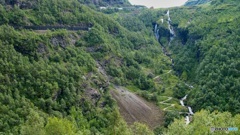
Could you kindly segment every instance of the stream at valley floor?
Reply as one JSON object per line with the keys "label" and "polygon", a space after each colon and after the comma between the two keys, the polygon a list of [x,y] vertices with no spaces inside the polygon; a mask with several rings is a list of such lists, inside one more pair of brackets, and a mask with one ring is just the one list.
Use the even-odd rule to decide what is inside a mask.
{"label": "stream at valley floor", "polygon": [[[187,99],[187,95],[184,96],[184,97],[179,100],[179,101],[181,105],[182,106],[187,108],[188,110],[188,112],[178,112],[181,114],[187,114],[187,116],[185,116],[186,125],[190,124],[191,118],[194,114],[191,107],[189,106],[185,106],[184,101],[185,100]],[[167,22],[168,24],[169,33],[170,33],[169,37],[169,41],[168,45],[170,45],[171,41],[174,40],[174,39],[176,36],[175,32],[172,26],[171,25],[170,11],[168,10],[166,14],[168,18]],[[166,102],[171,100],[172,98],[173,97],[168,97],[168,99],[159,103],[167,105],[170,105],[162,110],[166,111],[169,107],[173,107],[176,105],[174,104],[166,103]],[[159,37],[160,39],[158,26],[157,22],[154,26],[154,34],[156,38],[156,39],[159,43]],[[162,47],[163,52],[170,60],[172,64],[172,68],[174,65],[174,61],[171,57],[166,49],[163,45],[161,45]],[[190,88],[193,88],[193,86],[186,83],[183,83]],[[163,19],[162,22],[163,24]]]}

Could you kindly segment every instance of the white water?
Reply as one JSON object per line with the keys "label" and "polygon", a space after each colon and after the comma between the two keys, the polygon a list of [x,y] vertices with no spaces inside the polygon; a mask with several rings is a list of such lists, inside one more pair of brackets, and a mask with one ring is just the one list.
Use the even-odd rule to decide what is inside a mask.
{"label": "white water", "polygon": [[187,96],[186,94],[181,100],[186,100]]}
{"label": "white water", "polygon": [[154,33],[157,40],[159,40],[159,31],[158,26],[159,25],[155,24]]}
{"label": "white water", "polygon": [[188,109],[190,114],[193,115],[194,114],[191,107],[189,105]]}
{"label": "white water", "polygon": [[180,104],[183,106],[185,106],[183,100],[180,100]]}
{"label": "white water", "polygon": [[186,121],[186,125],[188,125],[190,123],[190,119],[189,116],[186,116],[185,121]]}
{"label": "white water", "polygon": [[[183,101],[187,99],[187,95],[185,95],[182,99],[181,97],[180,104],[183,106],[185,106]],[[188,111],[188,115],[191,114],[189,115],[194,115],[194,114],[191,107],[189,106],[187,107],[189,112]],[[186,116],[185,121],[186,121],[186,125],[188,125],[190,123],[190,119],[189,116]]]}
{"label": "white water", "polygon": [[155,23],[154,32],[155,33],[156,33],[158,25],[156,24]]}
{"label": "white water", "polygon": [[168,10],[166,14],[168,17],[168,22],[167,20],[168,26],[168,27],[170,34],[170,40],[169,45],[170,43],[174,38],[175,36],[175,32],[172,26],[171,25],[170,11]]}
{"label": "white water", "polygon": [[166,14],[168,17],[169,18],[170,18],[169,15],[170,13],[169,9]]}
{"label": "white water", "polygon": [[195,88],[193,86],[186,83],[185,84],[185,85],[191,88]]}
{"label": "white water", "polygon": [[161,19],[162,24],[164,21],[164,19]]}

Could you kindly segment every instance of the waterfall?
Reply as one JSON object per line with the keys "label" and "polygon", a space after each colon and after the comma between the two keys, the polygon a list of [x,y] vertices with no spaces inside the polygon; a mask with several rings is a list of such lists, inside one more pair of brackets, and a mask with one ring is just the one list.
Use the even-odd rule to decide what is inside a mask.
{"label": "waterfall", "polygon": [[188,109],[190,114],[193,115],[194,114],[191,107],[189,105]]}
{"label": "waterfall", "polygon": [[170,37],[174,37],[175,35],[175,33],[170,23],[168,21],[168,27],[171,35],[170,36]]}
{"label": "waterfall", "polygon": [[186,83],[185,84],[185,85],[191,88],[195,88],[193,86]]}
{"label": "waterfall", "polygon": [[186,121],[186,125],[188,125],[190,123],[190,119],[189,116],[186,116],[185,121]]}
{"label": "waterfall", "polygon": [[161,19],[162,24],[164,21],[164,19]]}
{"label": "waterfall", "polygon": [[169,16],[170,12],[169,9],[166,14],[168,17],[169,19],[170,17],[169,18],[170,14]]}
{"label": "waterfall", "polygon": [[157,40],[159,40],[159,31],[158,26],[159,25],[155,24],[154,33]]}
{"label": "waterfall", "polygon": [[[190,116],[189,115],[194,115],[194,114],[191,107],[189,106],[187,107],[188,109],[188,116],[186,116],[185,121],[186,121],[186,125],[188,125],[190,122],[190,117],[189,119]],[[184,97],[180,99],[180,104],[183,106],[185,106],[183,101],[187,99],[187,95],[184,96]]]}
{"label": "waterfall", "polygon": [[187,96],[186,94],[181,100],[186,100]]}
{"label": "waterfall", "polygon": [[180,100],[180,104],[183,106],[185,106],[183,100]]}
{"label": "waterfall", "polygon": [[157,30],[158,25],[156,24],[155,23],[154,31],[155,35]]}
{"label": "waterfall", "polygon": [[168,10],[166,14],[168,18],[167,24],[168,22],[168,27],[170,34],[170,40],[169,45],[170,43],[174,38],[175,36],[175,32],[172,26],[171,25],[170,11]]}
{"label": "waterfall", "polygon": [[186,94],[180,101],[180,104],[183,106],[185,106],[183,101],[186,100],[187,96]]}

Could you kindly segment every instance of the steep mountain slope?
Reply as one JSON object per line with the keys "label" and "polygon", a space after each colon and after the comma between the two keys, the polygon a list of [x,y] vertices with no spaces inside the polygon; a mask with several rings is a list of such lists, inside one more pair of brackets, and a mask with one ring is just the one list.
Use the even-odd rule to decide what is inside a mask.
{"label": "steep mountain slope", "polygon": [[[192,7],[170,8],[169,10],[163,9],[142,12],[137,16],[144,23],[146,27],[152,27],[152,29],[163,48],[168,52],[167,55],[171,57],[174,63],[173,68],[177,73],[179,77],[184,83],[179,82],[174,91],[174,97],[180,99],[187,94],[189,98],[185,104],[192,106],[194,111],[199,111],[203,109],[209,110],[214,115],[217,111],[224,112],[217,116],[216,119],[224,119],[225,114],[232,118],[236,114],[236,120],[232,126],[239,128],[239,103],[240,99],[239,90],[239,77],[240,73],[239,64],[239,54],[240,48],[238,44],[239,38],[238,34],[239,30],[238,23],[240,18],[239,14],[239,4],[237,0],[222,1],[214,0],[209,4]],[[183,119],[175,122],[165,134],[186,134],[190,133],[201,134],[194,125],[200,124],[201,122],[195,122],[195,119],[202,119],[197,116],[192,116],[193,125],[187,128],[186,132],[177,127],[180,125],[186,128],[186,124]],[[209,127],[206,123],[201,125],[205,128]],[[234,115],[232,116],[225,112],[230,112]],[[158,133],[163,133],[161,128]],[[207,131],[203,131],[202,134],[209,132]],[[219,126],[221,123],[214,123]],[[189,85],[190,82],[193,86]]]}
{"label": "steep mountain slope", "polygon": [[90,5],[88,4],[93,4],[97,6],[130,6],[130,2],[129,4],[128,0],[79,0],[79,2],[85,4]]}
{"label": "steep mountain slope", "polygon": [[[154,10],[144,9],[143,10],[114,12],[108,15],[97,12],[75,0],[37,0],[21,0],[17,1],[1,1],[0,10],[0,102],[0,132],[7,134],[107,134],[150,134],[154,134],[148,127],[154,128],[155,134],[203,134],[209,134],[209,124],[217,127],[226,126],[240,127],[239,110],[240,69],[239,52],[239,18],[240,6],[237,0],[220,1],[214,0],[210,4],[196,6]],[[192,106],[195,114],[191,113],[186,122],[181,118],[190,114],[187,106]],[[179,99],[188,96],[184,107],[180,104]],[[89,1],[90,5],[95,2],[110,2],[108,1]],[[115,5],[120,1],[109,1]],[[203,108],[212,112],[200,111]],[[231,122],[224,122],[230,117]],[[146,124],[133,123],[139,121]],[[163,110],[165,117],[161,117]],[[39,30],[30,30],[34,27]],[[124,121],[121,115],[128,120]]]}
{"label": "steep mountain slope", "polygon": [[139,17],[144,18],[150,18],[144,21],[149,25],[155,21],[158,25],[159,42],[169,51],[174,62],[174,69],[179,73],[179,77],[186,81],[190,81],[198,86],[188,91],[184,85],[179,85],[179,89],[175,91],[175,97],[180,98],[187,94],[189,94],[192,99],[189,103],[194,106],[194,110],[200,110],[204,108],[210,110],[229,111],[234,114],[239,113],[239,74],[240,76],[239,67],[239,49],[238,42],[239,38],[236,33],[239,33],[238,23],[240,17],[238,13],[239,11],[239,5],[237,1],[233,0],[221,2],[216,0],[211,3],[211,5],[200,6],[193,8],[184,7],[171,9],[170,12],[171,19],[170,24],[175,33],[173,41],[171,39],[172,35],[169,29],[167,14],[167,10],[159,10],[154,13],[146,13]]}
{"label": "steep mountain slope", "polygon": [[[104,77],[97,69],[97,63],[101,64],[109,76],[110,83],[132,87],[140,91],[160,91],[152,77],[160,74],[158,67],[161,66],[162,73],[171,68],[169,60],[166,60],[159,45],[152,35],[152,32],[145,29],[146,33],[130,31],[123,27],[117,22],[104,14],[94,11],[74,0],[40,0],[34,7],[30,6],[26,8],[19,6],[0,5],[0,14],[1,18],[0,23],[0,41],[1,51],[0,56],[1,70],[0,75],[1,79],[0,84],[1,89],[0,98],[0,121],[1,119],[0,131],[9,134],[56,134],[64,129],[62,134],[110,134],[117,133],[130,134],[139,130],[138,126],[143,126],[148,133],[148,129],[145,125],[133,124],[133,128],[128,128],[118,112],[117,106],[111,97],[109,92],[111,89],[108,82]],[[26,28],[32,28],[24,26],[38,26],[42,28],[45,26],[55,28],[62,26],[59,28],[80,27],[85,27],[86,29],[80,31],[76,30],[71,31],[58,29],[52,31],[48,30],[34,31]],[[33,121],[39,122],[35,126],[31,126]],[[54,128],[54,124],[59,126]],[[157,63],[156,60],[161,61]],[[147,72],[144,70],[148,68]]]}
{"label": "steep mountain slope", "polygon": [[[78,2],[82,4],[85,4],[89,6],[97,6],[95,7],[104,6],[110,6],[119,7],[130,6],[130,3],[126,0],[76,0],[76,2]],[[39,1],[35,0],[1,0],[0,3],[1,4],[5,5],[9,5],[14,6],[14,5],[18,6],[22,9],[31,8],[37,7]]]}
{"label": "steep mountain slope", "polygon": [[132,124],[137,121],[139,122],[146,123],[150,126],[149,127],[153,129],[157,127],[161,124],[162,124],[163,118],[163,114],[159,109],[157,106],[152,103],[148,102],[142,98],[130,92],[125,88],[123,87],[115,86],[115,88],[116,90],[111,92],[111,93],[116,100],[120,109],[120,113],[122,114],[125,119],[126,122],[130,124]]}
{"label": "steep mountain slope", "polygon": [[[212,5],[205,7],[200,7],[195,11],[192,10],[192,13],[188,19],[190,24],[186,24],[185,27],[179,26],[187,32],[188,41],[183,47],[175,46],[170,47],[176,55],[175,57],[176,61],[176,69],[183,73],[186,72],[189,79],[193,81],[200,86],[191,92],[193,98],[192,102],[197,110],[204,108],[211,110],[229,111],[233,113],[233,114],[240,113],[239,102],[240,101],[239,96],[239,77],[240,73],[239,68],[239,55],[238,53],[240,48],[238,44],[239,37],[235,34],[239,32],[238,24],[240,17],[238,13],[239,11],[239,6],[238,2],[233,0],[234,1],[227,1],[220,3],[217,1],[212,2]],[[174,21],[178,22],[177,14],[175,14],[176,17]],[[184,24],[185,20],[183,20],[178,23]]]}
{"label": "steep mountain slope", "polygon": [[194,6],[206,3],[212,1],[210,0],[189,0],[183,5],[188,6]]}

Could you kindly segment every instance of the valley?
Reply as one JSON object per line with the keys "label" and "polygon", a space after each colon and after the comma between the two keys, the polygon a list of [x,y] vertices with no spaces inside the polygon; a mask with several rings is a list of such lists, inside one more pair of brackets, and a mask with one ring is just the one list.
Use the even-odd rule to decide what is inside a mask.
{"label": "valley", "polygon": [[[240,129],[240,71],[239,38],[240,6],[238,0],[189,0],[184,6],[159,9],[147,8],[137,5],[133,6],[126,0],[119,1],[115,0],[83,0],[20,0],[16,1],[2,0],[0,4],[0,134],[27,135],[90,135],[94,134],[105,135],[156,135],[161,134],[165,135],[220,134],[239,134],[239,130],[222,132],[210,131],[210,127],[229,127],[233,129]],[[117,7],[102,10],[101,7]]]}

